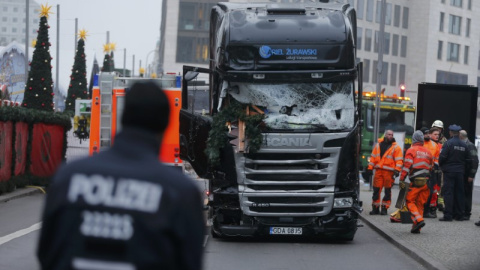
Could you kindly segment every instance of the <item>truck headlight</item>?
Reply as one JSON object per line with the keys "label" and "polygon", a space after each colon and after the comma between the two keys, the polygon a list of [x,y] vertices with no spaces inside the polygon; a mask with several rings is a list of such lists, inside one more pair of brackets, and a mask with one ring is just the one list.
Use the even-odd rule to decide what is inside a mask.
{"label": "truck headlight", "polygon": [[353,199],[350,197],[344,197],[342,198],[335,198],[334,201],[334,208],[347,208],[352,207],[353,203]]}

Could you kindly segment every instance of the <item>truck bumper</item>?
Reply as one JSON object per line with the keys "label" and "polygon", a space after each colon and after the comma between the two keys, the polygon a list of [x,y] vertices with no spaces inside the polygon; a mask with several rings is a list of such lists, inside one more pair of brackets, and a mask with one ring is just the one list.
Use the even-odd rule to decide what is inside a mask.
{"label": "truck bumper", "polygon": [[270,217],[266,218],[262,217],[245,217],[250,220],[249,224],[235,225],[230,224],[228,225],[216,223],[214,216],[212,227],[213,233],[221,237],[247,237],[266,236],[271,235],[270,232],[271,227],[287,227],[302,228],[302,234],[297,236],[316,236],[335,237],[347,235],[351,235],[352,240],[357,229],[358,213],[352,209],[333,210],[329,215],[318,217]]}

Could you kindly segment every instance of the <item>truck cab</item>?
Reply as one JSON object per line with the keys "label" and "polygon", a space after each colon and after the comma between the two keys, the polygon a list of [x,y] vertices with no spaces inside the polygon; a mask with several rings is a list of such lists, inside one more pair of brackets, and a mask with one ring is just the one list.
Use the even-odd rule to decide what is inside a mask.
{"label": "truck cab", "polygon": [[[219,3],[212,8],[210,24],[210,69],[184,66],[182,105],[180,113],[180,158],[189,162],[199,176],[209,180],[209,216],[212,220],[212,235],[216,237],[227,236],[290,235],[322,235],[352,241],[357,228],[358,214],[361,210],[358,173],[361,124],[361,109],[357,97],[361,92],[361,63],[356,63],[356,11],[347,4],[310,2],[306,3],[271,4],[265,3]],[[208,92],[198,89],[208,84]]]}

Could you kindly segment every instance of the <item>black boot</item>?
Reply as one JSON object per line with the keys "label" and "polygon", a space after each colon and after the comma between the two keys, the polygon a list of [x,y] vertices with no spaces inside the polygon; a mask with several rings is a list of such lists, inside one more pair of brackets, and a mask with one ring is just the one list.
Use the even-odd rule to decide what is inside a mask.
{"label": "black boot", "polygon": [[372,206],[372,208],[373,208],[371,212],[368,213],[371,215],[379,215],[379,207],[377,206]]}
{"label": "black boot", "polygon": [[434,207],[430,207],[432,208],[426,208],[424,214],[424,218],[437,218],[436,212],[436,208]]}
{"label": "black boot", "polygon": [[383,205],[381,211],[380,215],[387,215],[387,208],[384,206]]}

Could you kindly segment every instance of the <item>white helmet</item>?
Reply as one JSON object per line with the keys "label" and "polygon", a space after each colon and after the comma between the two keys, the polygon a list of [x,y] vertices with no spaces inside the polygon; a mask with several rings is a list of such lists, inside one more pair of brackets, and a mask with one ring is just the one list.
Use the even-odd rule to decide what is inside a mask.
{"label": "white helmet", "polygon": [[444,128],[443,123],[441,120],[435,120],[432,125],[432,127],[436,127],[444,129],[442,128]]}

